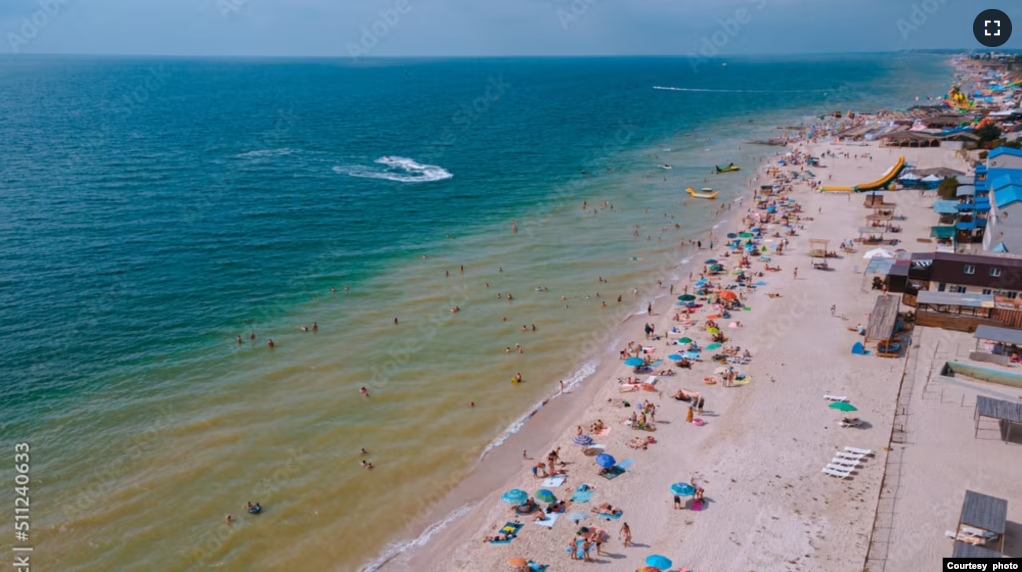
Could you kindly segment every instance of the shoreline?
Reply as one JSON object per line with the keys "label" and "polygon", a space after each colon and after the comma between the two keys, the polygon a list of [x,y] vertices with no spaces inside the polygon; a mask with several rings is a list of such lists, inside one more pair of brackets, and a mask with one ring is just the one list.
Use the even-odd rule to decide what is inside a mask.
{"label": "shoreline", "polygon": [[[591,422],[590,416],[582,418],[586,412],[600,415],[602,402],[601,393],[610,394],[613,384],[607,382],[620,373],[621,365],[612,351],[601,359],[599,364],[590,376],[596,383],[583,383],[580,388],[568,395],[576,399],[565,400],[549,399],[549,405],[526,417],[526,422],[520,431],[507,438],[499,454],[480,462],[430,514],[438,512],[447,515],[434,523],[442,523],[439,528],[431,527],[421,536],[410,543],[406,550],[397,553],[376,566],[362,568],[365,572],[409,569],[420,570],[444,570],[463,569],[464,559],[453,561],[453,547],[467,551],[481,531],[486,531],[499,507],[494,492],[508,488],[521,479],[511,468],[515,466],[526,467],[515,452],[523,448],[529,451],[544,451],[563,444],[565,435],[579,420],[583,425]],[[787,310],[788,322],[771,323],[769,311],[742,316],[747,331],[761,330],[757,341],[762,345],[764,331],[770,337],[776,337],[792,327],[792,322],[808,316],[807,305],[815,312],[823,307],[819,302],[791,290],[791,280],[786,282],[780,290],[796,296],[795,308]],[[876,436],[890,432],[893,416],[880,412],[894,402],[891,395],[882,395],[871,401],[878,416],[874,426],[876,430],[870,438],[878,444],[867,447],[877,451],[887,444]],[[727,412],[729,416],[737,410],[750,408],[755,406],[749,402],[745,391],[737,391],[725,396],[714,396],[714,401],[725,401],[725,407],[713,407],[716,416]],[[807,209],[802,215],[810,219],[817,204],[833,203],[838,197],[814,191],[806,193],[803,188],[792,193]],[[793,241],[794,249],[776,260],[787,267],[799,256],[804,256],[804,243],[817,225],[806,223],[798,239]],[[875,360],[866,367],[874,372],[866,377],[890,377],[905,366],[894,360]],[[862,499],[875,507],[879,499],[878,484],[883,474],[875,475],[875,469],[884,467],[882,457],[877,453],[876,462],[872,463],[870,478],[862,480],[870,490],[869,495],[876,494],[876,499]],[[715,427],[708,431],[704,429],[697,438],[699,443],[733,441],[739,437],[725,427],[723,434],[716,434]],[[772,154],[766,153],[756,171],[747,181],[750,185],[738,198],[747,198],[746,193],[756,195],[759,184],[756,177],[765,174],[770,163],[767,159]],[[714,227],[727,226],[720,235],[740,226],[746,214],[742,207]],[[636,334],[629,327],[632,316],[627,316],[614,330],[613,338],[620,341]],[[854,227],[843,224],[840,228],[816,229],[815,237],[820,237],[822,231],[832,240],[841,240],[841,233],[853,232]],[[665,331],[670,324],[669,318],[663,311],[666,305],[661,300],[655,307],[657,331]],[[868,307],[858,294],[859,286],[856,282],[852,288],[859,299],[850,304],[868,312]],[[750,299],[754,305],[766,305],[761,293],[754,293]],[[489,516],[480,501],[488,496],[493,500]],[[450,510],[455,498],[468,499],[460,508]],[[709,255],[710,249],[703,251],[693,251],[687,257],[692,262],[701,252]],[[865,561],[865,548],[860,537],[855,547],[856,551],[861,550]],[[784,149],[800,149],[804,142],[797,142]],[[874,512],[869,512],[868,523],[862,522],[863,526],[872,525]],[[847,209],[847,214],[858,215],[858,205],[852,209]],[[679,285],[689,282],[683,277],[675,282]],[[579,482],[572,474],[569,478],[569,484]],[[754,348],[757,356],[765,351],[760,348]],[[811,265],[802,264],[811,275]],[[703,483],[707,477],[703,474],[698,482]],[[872,152],[878,148],[870,144],[869,148]],[[812,147],[820,147],[820,143],[811,143]],[[834,144],[823,143],[826,149]],[[769,373],[771,384],[776,381]],[[821,486],[829,486],[830,482],[823,482]],[[750,369],[755,369],[757,358]],[[691,471],[685,475],[704,471]],[[672,280],[669,275],[664,277],[668,281]],[[573,468],[572,472],[585,470]],[[656,276],[650,280],[655,284]],[[615,504],[623,502],[619,498]],[[764,319],[768,323],[760,324]]]}
{"label": "shoreline", "polygon": [[[441,556],[432,548],[449,545],[446,540],[474,535],[478,522],[471,516],[482,501],[509,480],[508,467],[523,464],[519,450],[530,452],[530,460],[536,461],[531,452],[547,450],[558,437],[573,424],[570,420],[575,419],[593,405],[604,386],[591,380],[601,379],[614,373],[620,366],[614,347],[623,344],[632,331],[633,318],[644,314],[633,309],[625,311],[622,319],[604,335],[609,341],[597,356],[584,356],[572,375],[591,369],[586,375],[571,384],[565,384],[566,392],[556,391],[541,400],[485,447],[477,462],[448,494],[429,510],[418,528],[422,532],[414,538],[392,543],[374,560],[359,567],[359,572],[387,572],[409,569],[419,569],[423,562],[433,563]],[[667,293],[671,282],[688,281],[684,275],[673,281],[670,274],[689,265],[698,268],[697,257],[712,252],[709,248],[698,249],[693,245],[675,249],[670,256],[677,261],[674,266],[665,269],[663,278],[649,277],[646,288],[657,289],[657,279],[664,280],[663,293],[654,297],[653,303],[658,331],[664,330],[662,321],[668,318],[665,308],[674,308],[673,297]],[[755,196],[755,181],[762,173],[771,150],[776,153],[776,147],[756,145],[766,152],[755,155],[758,160],[756,172],[747,176],[741,192],[724,204],[737,205],[740,200],[746,205],[750,193]],[[717,239],[741,225],[744,211],[732,207],[730,216],[726,215],[710,227],[717,245]],[[736,143],[748,145],[737,138]]]}

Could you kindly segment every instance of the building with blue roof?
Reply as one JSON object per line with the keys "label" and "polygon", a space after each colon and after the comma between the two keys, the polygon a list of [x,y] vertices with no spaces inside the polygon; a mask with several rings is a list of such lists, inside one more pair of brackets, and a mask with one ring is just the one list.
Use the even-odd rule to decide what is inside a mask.
{"label": "building with blue roof", "polygon": [[[987,211],[986,222],[987,226],[983,239],[984,251],[1017,254],[1022,255],[1022,150],[1004,147],[1000,147],[989,153],[982,186],[979,177],[981,169],[977,168],[976,196],[974,200],[974,208],[978,216],[982,208]],[[983,188],[983,197],[979,196]]]}

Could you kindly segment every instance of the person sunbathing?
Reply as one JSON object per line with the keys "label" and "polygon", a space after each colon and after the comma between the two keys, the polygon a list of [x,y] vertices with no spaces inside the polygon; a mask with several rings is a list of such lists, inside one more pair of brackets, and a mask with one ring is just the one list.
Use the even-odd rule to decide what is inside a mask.
{"label": "person sunbathing", "polygon": [[601,420],[597,420],[596,422],[591,425],[591,432],[596,433],[604,430],[606,426]]}
{"label": "person sunbathing", "polygon": [[679,390],[672,396],[675,400],[684,401],[689,401],[693,398],[687,394],[684,390]]}
{"label": "person sunbathing", "polygon": [[501,542],[509,540],[509,535],[505,534],[496,534],[496,535],[484,537],[484,543],[491,542]]}
{"label": "person sunbathing", "polygon": [[564,513],[566,509],[566,503],[562,500],[549,504],[545,511],[549,514],[558,513]]}
{"label": "person sunbathing", "polygon": [[614,516],[619,516],[623,514],[622,510],[614,507],[608,503],[604,503],[594,508],[593,507],[592,512],[600,514],[604,514]]}
{"label": "person sunbathing", "polygon": [[536,509],[538,505],[535,500],[530,497],[526,502],[515,508],[516,512],[523,514],[527,514],[531,512]]}

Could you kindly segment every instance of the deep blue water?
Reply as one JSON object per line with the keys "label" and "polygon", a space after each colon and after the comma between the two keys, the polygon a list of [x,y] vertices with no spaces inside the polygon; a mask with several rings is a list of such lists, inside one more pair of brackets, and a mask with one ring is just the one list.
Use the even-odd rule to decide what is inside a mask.
{"label": "deep blue water", "polygon": [[[151,373],[159,365],[187,359],[190,352],[221,342],[224,328],[259,327],[335,286],[358,284],[390,265],[412,259],[449,233],[470,234],[543,206],[557,187],[580,176],[578,172],[614,163],[606,144],[626,130],[625,147],[636,148],[695,128],[761,120],[768,114],[805,115],[835,108],[870,108],[905,94],[937,95],[942,62],[932,56],[867,56],[730,60],[727,68],[711,63],[695,72],[685,58],[420,60],[375,62],[139,59],[32,57],[0,59],[0,348],[0,418],[23,422],[82,393],[97,395],[125,383],[148,389],[166,381]],[[437,169],[411,170],[374,163],[384,157],[406,158]],[[653,85],[714,90],[681,92],[654,90]]]}

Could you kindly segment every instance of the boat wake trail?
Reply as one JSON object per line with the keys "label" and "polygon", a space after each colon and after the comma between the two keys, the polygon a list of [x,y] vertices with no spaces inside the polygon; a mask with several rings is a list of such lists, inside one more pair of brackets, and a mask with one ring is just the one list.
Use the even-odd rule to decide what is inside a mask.
{"label": "boat wake trail", "polygon": [[421,164],[411,159],[397,156],[386,156],[374,161],[382,167],[376,167],[360,165],[348,166],[336,166],[332,168],[334,172],[355,177],[380,179],[408,183],[433,182],[452,178],[453,174],[439,166]]}
{"label": "boat wake trail", "polygon": [[699,88],[687,88],[660,86],[653,86],[653,89],[673,91],[692,92],[723,93],[805,93],[818,92],[822,93],[834,91],[833,89],[815,89],[793,90],[767,90],[745,89],[721,89]]}

